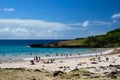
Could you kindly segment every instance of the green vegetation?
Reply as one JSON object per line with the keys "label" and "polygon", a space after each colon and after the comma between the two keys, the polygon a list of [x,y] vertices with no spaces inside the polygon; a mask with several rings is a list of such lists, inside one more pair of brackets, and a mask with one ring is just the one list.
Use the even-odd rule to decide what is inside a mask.
{"label": "green vegetation", "polygon": [[73,40],[63,41],[61,41],[55,44],[56,46],[63,47],[119,47],[120,45],[120,29],[114,29],[116,30],[111,31],[104,35],[90,36],[86,38],[77,38]]}
{"label": "green vegetation", "polygon": [[86,41],[85,40],[85,44],[86,46],[95,47],[116,47],[120,46],[120,29],[117,29],[109,32],[105,35],[94,36],[88,37]]}
{"label": "green vegetation", "polygon": [[79,46],[77,47],[82,46],[84,46],[84,41],[85,43],[86,39],[77,39],[73,40],[63,41],[57,43],[57,46],[62,46],[60,47],[67,46],[77,46],[75,47]]}

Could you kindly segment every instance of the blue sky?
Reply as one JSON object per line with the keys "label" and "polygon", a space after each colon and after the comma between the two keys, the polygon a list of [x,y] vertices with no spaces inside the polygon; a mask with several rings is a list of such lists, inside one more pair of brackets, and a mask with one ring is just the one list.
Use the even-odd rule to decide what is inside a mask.
{"label": "blue sky", "polygon": [[0,0],[0,39],[73,39],[77,37],[85,37],[93,35],[105,34],[108,31],[118,28],[120,28],[120,0]]}

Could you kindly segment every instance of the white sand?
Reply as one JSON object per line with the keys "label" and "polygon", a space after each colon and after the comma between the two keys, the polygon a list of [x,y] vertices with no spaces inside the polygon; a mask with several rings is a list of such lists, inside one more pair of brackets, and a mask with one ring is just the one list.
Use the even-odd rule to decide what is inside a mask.
{"label": "white sand", "polygon": [[[35,65],[31,65],[30,61],[18,61],[14,62],[14,61],[10,63],[11,62],[3,62],[0,64],[0,68],[23,68],[38,69],[44,69],[50,71],[54,71],[59,70],[64,71],[65,68],[60,69],[59,67],[64,67],[64,66],[68,67],[69,65],[69,68],[66,68],[65,72],[68,72],[76,68],[76,67],[80,69],[80,68],[93,67],[108,66],[111,64],[116,65],[120,65],[120,57],[117,56],[120,54],[116,54],[114,55],[107,55],[105,58],[105,56],[100,56],[102,61],[103,62],[99,62],[96,60],[95,62],[97,62],[97,64],[92,64],[90,63],[94,61],[90,61],[89,58],[91,57],[84,57],[72,58],[55,60],[54,63],[48,64],[44,64],[42,61],[37,63],[35,61]],[[92,72],[96,72],[95,69],[87,69]],[[109,60],[107,63],[105,59],[107,58],[106,57],[110,57],[109,58]],[[87,64],[77,65],[81,62],[83,62]],[[113,61],[113,56],[115,60],[115,63],[111,62]],[[103,72],[102,69],[101,71],[97,71],[99,72]]]}

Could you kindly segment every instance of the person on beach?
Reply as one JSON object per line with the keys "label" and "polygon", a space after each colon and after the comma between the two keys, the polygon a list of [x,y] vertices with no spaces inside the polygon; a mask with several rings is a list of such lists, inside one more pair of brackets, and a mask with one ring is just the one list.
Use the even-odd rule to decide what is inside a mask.
{"label": "person on beach", "polygon": [[115,63],[115,60],[113,56],[112,59],[112,63]]}
{"label": "person on beach", "polygon": [[57,52],[56,55],[57,56],[58,56]]}
{"label": "person on beach", "polygon": [[79,56],[82,54],[78,53]]}
{"label": "person on beach", "polygon": [[34,57],[34,61],[36,61],[36,57]]}
{"label": "person on beach", "polygon": [[102,57],[102,53],[101,51],[101,55]]}
{"label": "person on beach", "polygon": [[34,61],[39,62],[40,58],[41,57],[36,56],[35,58],[34,56]]}
{"label": "person on beach", "polygon": [[108,56],[107,58],[106,56],[106,62],[110,61],[109,60]]}
{"label": "person on beach", "polygon": [[38,61],[38,56],[36,56],[36,61]]}
{"label": "person on beach", "polygon": [[96,59],[98,57],[97,53],[96,55]]}
{"label": "person on beach", "polygon": [[66,54],[66,58],[68,58],[68,54]]}
{"label": "person on beach", "polygon": [[63,56],[63,54],[60,55]]}
{"label": "person on beach", "polygon": [[99,55],[98,60],[99,61],[101,61],[101,57]]}
{"label": "person on beach", "polygon": [[31,65],[35,65],[34,61],[33,60],[29,61],[31,62]]}
{"label": "person on beach", "polygon": [[40,62],[41,58],[39,55],[39,60]]}

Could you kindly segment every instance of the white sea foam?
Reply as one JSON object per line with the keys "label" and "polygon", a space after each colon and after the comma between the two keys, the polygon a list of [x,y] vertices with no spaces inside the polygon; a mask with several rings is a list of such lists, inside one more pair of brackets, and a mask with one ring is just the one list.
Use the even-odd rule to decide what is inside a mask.
{"label": "white sea foam", "polygon": [[95,53],[83,54],[80,56],[90,56],[101,55],[102,54],[103,55],[108,54],[114,51],[112,50],[114,49],[111,49],[109,50],[97,53]]}
{"label": "white sea foam", "polygon": [[28,60],[33,60],[35,58],[24,58],[22,59],[28,61],[26,60],[30,61]]}
{"label": "white sea foam", "polygon": [[[94,53],[82,54],[80,56],[78,55],[74,55],[70,56],[68,55],[69,58],[73,58],[82,56],[86,57],[84,56],[90,56],[101,55],[102,52],[102,55],[108,54],[112,52],[113,52],[114,49],[110,49],[110,50],[103,51],[98,53]],[[41,57],[41,59],[54,59],[52,58],[57,59],[63,59],[67,57],[65,56],[50,56],[48,57]],[[23,58],[23,60],[33,60],[35,58]]]}

